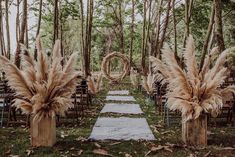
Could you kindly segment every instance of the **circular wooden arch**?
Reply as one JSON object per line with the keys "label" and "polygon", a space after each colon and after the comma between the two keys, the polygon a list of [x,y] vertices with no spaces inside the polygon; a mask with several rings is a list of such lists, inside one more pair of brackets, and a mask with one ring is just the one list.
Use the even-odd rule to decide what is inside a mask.
{"label": "circular wooden arch", "polygon": [[[106,78],[112,82],[119,82],[129,73],[130,67],[129,59],[123,54],[119,52],[113,52],[111,53],[110,53],[103,58],[102,65],[102,72]],[[123,67],[123,72],[118,77],[114,77],[110,76],[110,74],[108,72],[108,65],[111,60],[115,58],[120,59],[124,66]]]}

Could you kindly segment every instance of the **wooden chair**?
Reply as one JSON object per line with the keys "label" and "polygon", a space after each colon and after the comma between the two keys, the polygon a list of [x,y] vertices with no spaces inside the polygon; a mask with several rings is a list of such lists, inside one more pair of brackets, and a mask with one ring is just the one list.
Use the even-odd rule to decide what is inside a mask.
{"label": "wooden chair", "polygon": [[4,90],[4,85],[2,81],[0,81],[0,107],[1,111],[0,124],[1,128],[3,126],[3,122],[4,114],[5,103]]}
{"label": "wooden chair", "polygon": [[[90,102],[89,99],[88,86],[86,85],[81,85],[80,83],[78,84],[77,85],[75,91],[71,98],[74,105],[74,107],[69,109],[66,113],[65,112],[67,121],[66,120],[62,120],[63,118],[59,116],[57,116],[57,119],[59,124],[68,122],[69,124],[70,122],[74,123],[76,119],[76,123],[79,123],[79,118],[81,118],[82,119],[85,115],[85,109],[89,107]],[[73,121],[68,121],[71,120]]]}
{"label": "wooden chair", "polygon": [[164,107],[166,103],[166,99],[167,101],[166,96],[166,91],[167,85],[163,85],[159,87],[161,88],[158,90],[160,90],[159,94],[158,98],[159,96],[158,100],[159,112],[160,115],[161,113],[161,116],[164,111]]}
{"label": "wooden chair", "polygon": [[5,111],[6,111],[8,106],[7,103],[7,98],[8,96],[6,86],[6,81],[2,80],[0,82],[0,103],[1,113],[1,117],[0,122],[2,127],[4,122],[5,116]]}

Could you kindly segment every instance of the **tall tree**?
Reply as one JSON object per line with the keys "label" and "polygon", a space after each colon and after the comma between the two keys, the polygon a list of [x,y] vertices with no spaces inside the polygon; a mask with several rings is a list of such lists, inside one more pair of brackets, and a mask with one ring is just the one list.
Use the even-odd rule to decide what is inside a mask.
{"label": "tall tree", "polygon": [[146,41],[146,21],[147,9],[147,5],[146,7],[147,3],[147,0],[144,0],[143,9],[143,20],[142,35],[142,42],[141,57],[141,65],[143,73],[145,74],[146,68],[145,61],[146,63],[146,55],[145,51],[146,53],[145,49],[146,50],[145,48],[146,44],[145,39]]}
{"label": "tall tree", "polygon": [[165,14],[166,18],[165,16],[165,22],[163,23],[163,27],[161,32],[161,36],[159,44],[157,51],[157,53],[160,57],[160,51],[163,46],[163,44],[165,40],[166,33],[168,26],[168,22],[170,17],[171,3],[172,0],[168,0],[167,7],[166,16]]}
{"label": "tall tree", "polygon": [[214,0],[213,3],[214,1],[215,9],[215,35],[219,50],[221,53],[224,49],[225,51],[225,47],[223,35],[223,29],[222,14],[222,8],[221,10],[222,5],[221,0]]}
{"label": "tall tree", "polygon": [[214,2],[211,8],[211,14],[209,23],[206,36],[204,42],[202,51],[202,55],[200,65],[200,70],[201,70],[204,63],[204,61],[205,57],[208,52],[208,47],[212,32],[214,23],[215,9],[215,7]]}
{"label": "tall tree", "polygon": [[16,5],[17,9],[16,18],[16,29],[15,27],[16,31],[16,41],[19,41],[20,27],[20,13],[19,9],[20,5],[20,0],[17,0],[17,4]]}
{"label": "tall tree", "polygon": [[83,4],[83,0],[80,0],[80,12],[81,10],[80,15],[80,22],[81,20],[80,24],[81,28],[80,33],[81,36],[80,41],[80,45],[81,57],[82,55],[81,60],[81,64],[82,64],[81,66],[83,74],[85,74],[84,66],[85,68],[84,59],[84,48],[85,50],[84,46],[85,48],[84,33],[84,14],[83,9],[84,5]]}
{"label": "tall tree", "polygon": [[175,0],[172,1],[173,11],[173,25],[174,29],[173,27],[174,31],[174,50],[177,57],[177,34],[176,21],[177,23],[176,19],[175,10],[176,12],[175,7]]}
{"label": "tall tree", "polygon": [[133,65],[132,61],[133,49],[134,33],[134,27],[135,23],[134,25],[135,17],[135,2],[136,4],[135,0],[132,0],[132,9],[131,13],[132,11],[131,16],[131,20],[132,18],[131,25],[131,31],[130,38],[131,36],[130,43],[130,51],[129,55],[130,63],[131,67]]}
{"label": "tall tree", "polygon": [[23,12],[21,24],[21,29],[18,42],[17,41],[17,45],[15,57],[15,63],[18,68],[20,67],[21,60],[20,57],[21,50],[20,48],[20,44],[24,44],[24,37],[26,29],[27,17],[27,0],[23,0]]}
{"label": "tall tree", "polygon": [[185,29],[183,43],[184,48],[186,44],[186,39],[187,39],[190,33],[189,27],[192,13],[193,1],[194,0],[185,0]]}
{"label": "tall tree", "polygon": [[[37,25],[36,38],[38,36],[40,32],[41,24],[42,10],[42,0],[39,1],[39,6],[38,21]],[[37,58],[37,50],[35,45],[34,56],[35,61]]]}
{"label": "tall tree", "polygon": [[119,7],[118,11],[119,15],[118,19],[119,25],[120,41],[120,46],[122,54],[123,53],[125,52],[124,37],[124,31],[123,20],[122,11],[123,13],[122,6],[122,2],[123,4],[122,0],[118,0],[118,9]]}
{"label": "tall tree", "polygon": [[53,38],[53,45],[54,45],[56,40],[59,39],[59,14],[58,3],[59,1],[58,0],[54,0],[54,15],[53,30],[54,31]]}
{"label": "tall tree", "polygon": [[[153,52],[152,51],[152,55],[156,56],[155,57],[159,54],[157,54],[157,49],[158,49],[160,32],[161,20],[162,9],[160,8],[162,8],[163,0],[159,0],[157,4],[157,13],[155,25],[157,27],[153,27],[155,28],[154,33],[156,35],[153,35],[154,41],[153,39],[153,44],[152,48],[151,48]],[[156,33],[155,31],[156,29]]]}
{"label": "tall tree", "polygon": [[[92,48],[91,41],[92,30],[93,20],[94,4],[93,0],[88,0],[87,3],[87,12],[86,16],[85,31],[85,36],[83,32],[84,28],[83,26],[82,27],[82,40],[81,45],[82,43],[82,49],[84,65],[84,71],[85,77],[86,77],[90,75],[90,62],[91,46]],[[82,15],[81,21],[82,25],[85,23],[83,22],[84,18],[83,13],[83,8],[82,11]],[[81,8],[83,7],[83,2],[84,1],[80,0]]]}
{"label": "tall tree", "polygon": [[11,40],[10,38],[10,34],[9,19],[9,14],[8,16],[9,9],[8,4],[9,6],[9,1],[7,0],[5,0],[5,12],[6,26],[6,32],[7,46],[7,56],[10,60],[11,43],[10,40]]}

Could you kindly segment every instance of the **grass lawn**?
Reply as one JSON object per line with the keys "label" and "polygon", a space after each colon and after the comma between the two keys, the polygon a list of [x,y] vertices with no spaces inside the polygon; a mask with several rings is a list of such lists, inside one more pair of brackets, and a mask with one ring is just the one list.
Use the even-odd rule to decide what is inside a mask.
{"label": "grass lawn", "polygon": [[[80,124],[71,126],[61,126],[57,127],[57,142],[55,146],[51,148],[30,148],[29,129],[21,127],[13,128],[12,127],[6,128],[0,128],[0,156],[4,157],[7,156],[19,156],[52,157],[65,156],[69,157],[82,156],[86,157],[89,156],[104,156],[98,154],[103,154],[107,156],[140,157],[146,156],[170,157],[168,156],[177,157],[188,157],[200,156],[204,157],[208,156],[215,157],[225,156],[230,157],[235,156],[235,128],[228,125],[220,125],[216,127],[209,126],[208,129],[209,133],[208,138],[208,147],[202,148],[186,147],[181,141],[181,126],[178,124],[173,124],[168,127],[163,123],[162,116],[157,113],[154,105],[148,101],[147,96],[140,91],[136,90],[130,85],[126,84],[111,86],[105,80],[104,90],[97,97],[90,109],[86,112],[85,117]],[[102,141],[104,142],[96,141],[89,141],[88,138],[91,132],[93,126],[98,116],[109,116],[118,117],[123,115],[111,114],[99,114],[104,104],[104,99],[108,90],[106,89],[128,89],[140,105],[145,114],[141,115],[128,115],[128,117],[145,117],[147,120],[156,138],[156,141]]]}

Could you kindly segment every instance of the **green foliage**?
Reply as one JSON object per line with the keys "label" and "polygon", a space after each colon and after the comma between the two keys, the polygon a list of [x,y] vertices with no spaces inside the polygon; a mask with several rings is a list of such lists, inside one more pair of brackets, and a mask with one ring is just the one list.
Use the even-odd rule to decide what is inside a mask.
{"label": "green foliage", "polygon": [[[119,30],[120,30],[117,18],[119,14],[119,5],[121,4],[121,11],[124,30],[124,39],[125,53],[129,56],[131,33],[131,28],[132,0],[96,0],[94,3],[93,28],[92,33],[92,50],[91,52],[92,70],[99,70],[102,58],[107,53],[108,47],[108,43],[111,37],[111,44],[110,51],[120,51],[120,41]],[[66,1],[61,1],[60,12],[64,42],[64,48],[65,54],[69,54],[74,51],[80,52],[80,45],[79,43],[81,31],[80,25],[80,5],[79,1],[73,0],[64,0]],[[198,53],[197,56],[201,56],[202,49],[208,26],[211,13],[212,1],[202,0],[194,0],[190,25],[190,32],[196,39],[196,49]],[[223,0],[223,22],[224,38],[226,47],[235,46],[235,10],[234,12],[235,2],[229,0]],[[135,4],[134,42],[133,45],[133,60],[135,64],[140,64],[141,56],[142,29],[143,25],[143,1],[139,0],[134,0]],[[53,36],[53,5],[54,1],[50,0],[48,1],[44,1],[43,10],[41,35],[45,44],[45,48],[51,48]],[[184,2],[177,4],[175,11],[177,26],[177,44],[179,55],[182,49],[185,26],[184,18],[185,14]],[[172,47],[174,46],[173,21],[171,16],[167,32],[167,37],[165,41]],[[38,3],[34,5],[31,9],[36,16],[38,13]],[[86,15],[86,4],[84,0],[84,5],[83,7],[85,17]],[[155,21],[150,26],[150,31],[152,31]],[[166,5],[162,9],[163,15],[166,10]],[[166,4],[167,0],[162,2]],[[158,11],[155,9],[154,14]],[[155,8],[157,8],[156,4]]]}

